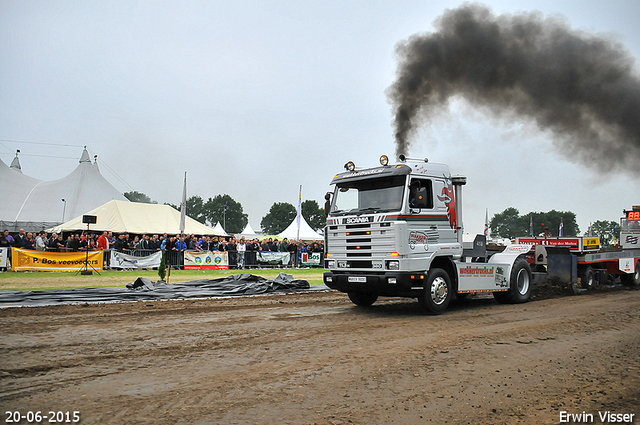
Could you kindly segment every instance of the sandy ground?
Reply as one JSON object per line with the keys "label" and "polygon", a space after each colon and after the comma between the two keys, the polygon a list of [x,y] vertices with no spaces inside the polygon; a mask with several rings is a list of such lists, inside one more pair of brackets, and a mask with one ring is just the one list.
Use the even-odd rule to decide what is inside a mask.
{"label": "sandy ground", "polygon": [[344,294],[331,291],[225,299],[150,302],[0,309],[0,406],[4,424],[10,416],[6,411],[41,412],[49,418],[40,423],[51,423],[51,412],[77,412],[83,424],[460,424],[564,424],[563,414],[593,414],[593,423],[602,423],[597,412],[635,415],[628,423],[640,424],[640,291],[625,289],[574,296],[542,297],[523,305],[498,305],[491,299],[474,299],[454,304],[441,316],[425,315],[414,300],[382,299],[366,310],[352,305]]}

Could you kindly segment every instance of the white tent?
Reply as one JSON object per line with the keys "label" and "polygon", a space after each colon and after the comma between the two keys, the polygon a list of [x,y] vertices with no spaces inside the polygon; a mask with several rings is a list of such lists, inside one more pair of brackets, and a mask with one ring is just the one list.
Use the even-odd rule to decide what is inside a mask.
{"label": "white tent", "polygon": [[257,234],[249,223],[248,222],[244,229],[238,236],[239,237],[243,237],[251,239],[255,238],[258,236]]}
{"label": "white tent", "polygon": [[0,161],[0,186],[2,190],[2,202],[0,202],[0,219],[5,223],[16,223],[17,226],[27,228],[33,226],[41,228],[49,227],[84,213],[101,205],[110,200],[129,201],[100,174],[98,167],[93,165],[86,149],[84,149],[77,168],[65,177],[52,181],[43,181],[23,175],[17,156],[8,168],[4,162]]}
{"label": "white tent", "polygon": [[[111,231],[115,233],[148,234],[180,234],[180,212],[168,205],[152,204],[113,200],[82,214],[97,216],[97,223],[89,226],[91,231]],[[200,235],[215,235],[220,236],[224,234],[187,216],[185,220],[185,233]],[[82,215],[67,222],[48,230],[52,232],[87,230],[87,225],[82,223]]]}
{"label": "white tent", "polygon": [[277,235],[278,237],[299,240],[322,240],[323,236],[316,232],[310,227],[306,221],[303,216],[300,216],[300,228],[298,233],[297,217],[295,218],[287,228],[282,232]]}
{"label": "white tent", "polygon": [[213,229],[217,232],[216,235],[227,236],[229,236],[228,235],[222,226],[218,220],[217,224],[216,224]]}

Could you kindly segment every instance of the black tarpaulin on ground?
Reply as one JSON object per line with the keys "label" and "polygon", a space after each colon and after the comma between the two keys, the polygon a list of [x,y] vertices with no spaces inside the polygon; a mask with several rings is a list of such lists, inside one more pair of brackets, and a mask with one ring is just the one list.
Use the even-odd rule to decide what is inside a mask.
{"label": "black tarpaulin on ground", "polygon": [[37,291],[0,291],[0,307],[31,306],[107,302],[170,299],[205,298],[212,297],[255,295],[261,294],[303,291],[311,288],[307,280],[295,280],[292,275],[281,273],[275,279],[268,279],[258,276],[245,273],[216,279],[204,279],[173,284],[166,284],[162,282],[154,282],[146,278],[138,278],[135,282],[128,284],[126,288],[79,288]]}

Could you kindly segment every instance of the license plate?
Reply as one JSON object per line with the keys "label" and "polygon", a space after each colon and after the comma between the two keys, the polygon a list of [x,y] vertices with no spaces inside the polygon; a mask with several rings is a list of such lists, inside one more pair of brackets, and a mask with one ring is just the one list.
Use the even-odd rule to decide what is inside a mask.
{"label": "license plate", "polygon": [[347,278],[349,282],[358,283],[366,283],[367,280],[366,277],[351,276]]}

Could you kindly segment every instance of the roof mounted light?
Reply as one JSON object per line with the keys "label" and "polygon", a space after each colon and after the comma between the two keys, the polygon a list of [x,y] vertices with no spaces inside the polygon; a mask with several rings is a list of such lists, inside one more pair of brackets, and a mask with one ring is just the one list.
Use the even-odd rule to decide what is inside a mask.
{"label": "roof mounted light", "polygon": [[348,161],[344,166],[345,170],[350,171],[354,171],[355,169],[355,163],[351,161]]}
{"label": "roof mounted light", "polygon": [[384,155],[383,154],[380,158],[380,164],[383,166],[387,166],[389,162],[389,160],[388,156]]}

